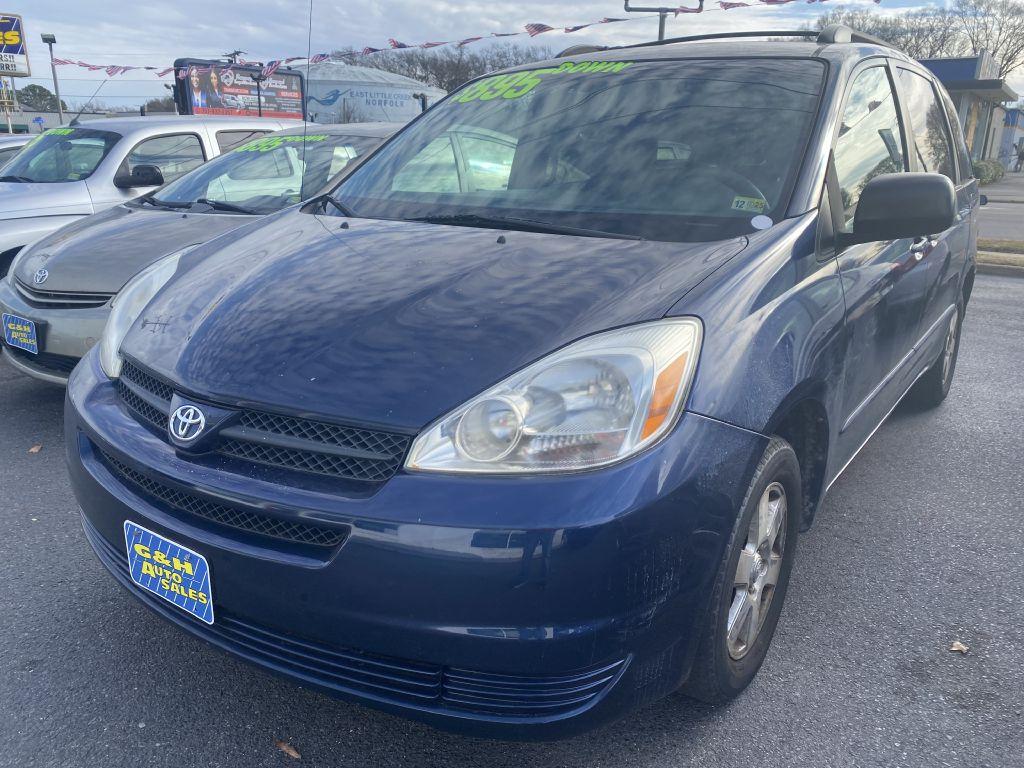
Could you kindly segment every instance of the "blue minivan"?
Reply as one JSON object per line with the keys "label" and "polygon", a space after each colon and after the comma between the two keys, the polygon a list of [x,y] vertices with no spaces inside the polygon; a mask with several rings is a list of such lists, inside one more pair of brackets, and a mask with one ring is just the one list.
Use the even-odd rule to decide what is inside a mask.
{"label": "blue minivan", "polygon": [[939,405],[949,390],[975,270],[978,189],[952,104],[931,73],[895,49],[844,27],[831,27],[802,41],[753,41],[736,34],[594,51],[486,76],[465,85],[393,137],[333,191],[153,264],[121,290],[102,340],[79,364],[69,382],[66,411],[67,456],[87,538],[105,567],[142,602],[177,626],[243,659],[331,694],[459,731],[506,738],[555,738],[589,729],[679,689],[703,701],[724,702],[744,690],[765,657],[782,609],[797,543],[831,484],[906,394],[922,408]]}

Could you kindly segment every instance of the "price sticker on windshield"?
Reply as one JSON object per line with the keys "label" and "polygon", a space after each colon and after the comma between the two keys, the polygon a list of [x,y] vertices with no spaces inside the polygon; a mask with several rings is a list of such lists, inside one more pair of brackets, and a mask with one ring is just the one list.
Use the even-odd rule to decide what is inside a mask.
{"label": "price sticker on windshield", "polygon": [[753,211],[762,214],[767,207],[767,201],[761,198],[748,197],[742,196],[735,196],[732,202],[731,209],[739,211]]}

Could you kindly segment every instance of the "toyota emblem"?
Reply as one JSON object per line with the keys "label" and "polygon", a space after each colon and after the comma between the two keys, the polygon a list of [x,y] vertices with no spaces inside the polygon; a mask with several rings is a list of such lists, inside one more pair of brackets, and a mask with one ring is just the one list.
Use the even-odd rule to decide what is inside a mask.
{"label": "toyota emblem", "polygon": [[47,279],[49,274],[47,270],[43,268],[39,268],[35,273],[33,277],[33,282],[38,285],[44,283]]}
{"label": "toyota emblem", "polygon": [[171,417],[169,424],[169,430],[175,439],[182,442],[190,442],[196,439],[204,430],[206,421],[205,416],[198,407],[191,405],[182,405],[175,410]]}

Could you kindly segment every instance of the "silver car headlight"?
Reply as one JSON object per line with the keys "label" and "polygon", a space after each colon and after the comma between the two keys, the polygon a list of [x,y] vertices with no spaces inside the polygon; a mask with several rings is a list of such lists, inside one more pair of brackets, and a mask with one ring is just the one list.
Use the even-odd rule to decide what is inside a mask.
{"label": "silver car headlight", "polygon": [[543,473],[590,469],[627,458],[658,440],[673,426],[683,405],[698,362],[703,328],[695,317],[657,321],[597,334],[574,343],[534,363],[435,422],[415,439],[405,466],[411,470],[459,473]]}
{"label": "silver car headlight", "polygon": [[122,365],[122,359],[119,352],[121,343],[132,325],[153,297],[168,281],[174,275],[181,257],[195,246],[193,245],[162,258],[145,268],[130,279],[112,300],[110,313],[101,338],[99,352],[101,367],[110,378],[115,379],[119,377]]}

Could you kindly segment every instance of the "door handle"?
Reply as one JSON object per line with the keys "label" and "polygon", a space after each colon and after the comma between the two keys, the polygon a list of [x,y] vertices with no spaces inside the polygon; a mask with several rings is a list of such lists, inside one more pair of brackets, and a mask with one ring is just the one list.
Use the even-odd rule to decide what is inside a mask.
{"label": "door handle", "polygon": [[910,249],[916,261],[920,261],[933,249],[938,242],[930,236],[923,236],[915,239]]}

